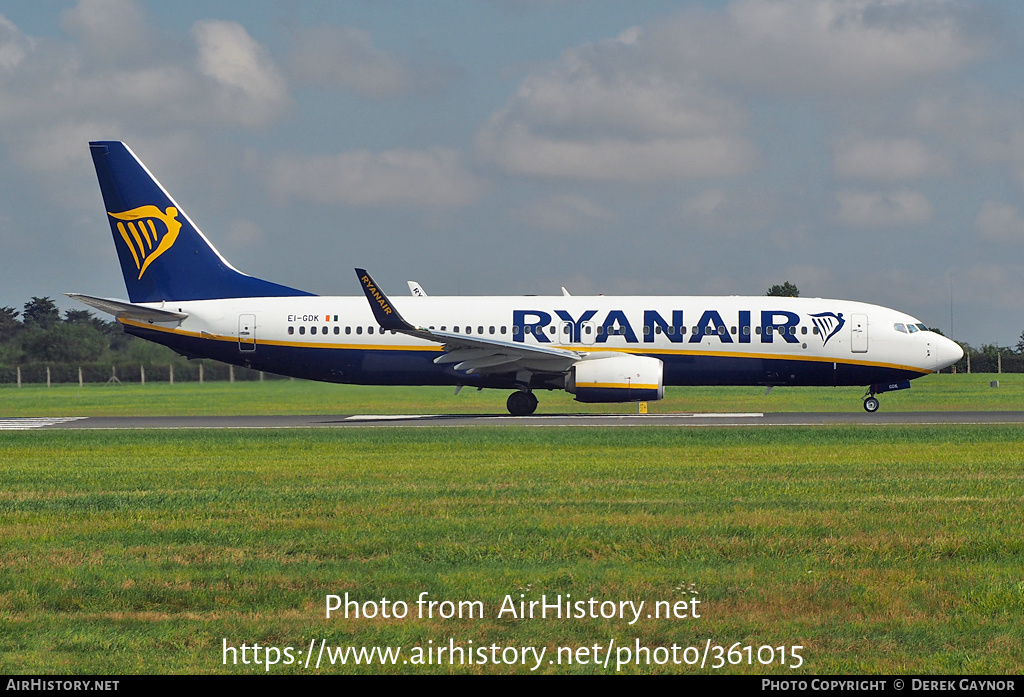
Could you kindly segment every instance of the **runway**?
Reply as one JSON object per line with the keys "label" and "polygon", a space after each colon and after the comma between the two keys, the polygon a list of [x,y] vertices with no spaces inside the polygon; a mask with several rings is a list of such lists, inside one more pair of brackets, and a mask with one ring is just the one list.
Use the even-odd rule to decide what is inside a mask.
{"label": "runway", "polygon": [[460,415],[311,415],[112,417],[45,417],[0,419],[0,430],[31,430],[164,429],[255,429],[442,427],[502,426],[549,427],[619,427],[642,426],[709,427],[767,427],[845,425],[943,425],[989,424],[1024,424],[1024,411],[981,411],[975,412],[811,413],[709,413],[637,414],[549,414],[515,418],[506,414]]}

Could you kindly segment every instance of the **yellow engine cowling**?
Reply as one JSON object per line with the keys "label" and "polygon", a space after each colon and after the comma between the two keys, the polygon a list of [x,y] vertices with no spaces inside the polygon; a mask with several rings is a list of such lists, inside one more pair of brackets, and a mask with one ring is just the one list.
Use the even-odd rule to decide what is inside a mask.
{"label": "yellow engine cowling", "polygon": [[567,378],[566,390],[575,396],[576,401],[591,403],[656,401],[664,398],[663,365],[662,360],[643,356],[617,355],[581,361],[572,367]]}

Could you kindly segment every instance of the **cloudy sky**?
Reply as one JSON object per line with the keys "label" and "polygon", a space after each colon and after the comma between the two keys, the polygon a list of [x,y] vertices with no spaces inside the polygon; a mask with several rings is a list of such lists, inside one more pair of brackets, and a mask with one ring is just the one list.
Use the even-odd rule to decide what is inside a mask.
{"label": "cloudy sky", "polygon": [[225,1],[41,0],[0,5],[0,306],[67,291],[126,297],[86,143],[93,139],[125,140],[226,257],[247,273],[321,294],[358,295],[353,266],[367,267],[394,296],[406,295],[405,279],[416,279],[432,294],[558,294],[562,284],[575,294],[763,294],[769,285],[790,280],[806,295],[855,299],[900,308],[970,343],[1015,344],[1024,327],[1024,3],[1008,0],[748,0],[691,2],[596,0]]}

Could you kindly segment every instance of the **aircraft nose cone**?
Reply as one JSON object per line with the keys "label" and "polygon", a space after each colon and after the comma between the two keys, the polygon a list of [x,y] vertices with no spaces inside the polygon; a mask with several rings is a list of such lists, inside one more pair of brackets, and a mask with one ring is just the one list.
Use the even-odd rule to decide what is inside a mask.
{"label": "aircraft nose cone", "polygon": [[964,355],[963,349],[956,343],[943,337],[939,337],[935,345],[936,370],[940,370],[949,366],[959,361]]}

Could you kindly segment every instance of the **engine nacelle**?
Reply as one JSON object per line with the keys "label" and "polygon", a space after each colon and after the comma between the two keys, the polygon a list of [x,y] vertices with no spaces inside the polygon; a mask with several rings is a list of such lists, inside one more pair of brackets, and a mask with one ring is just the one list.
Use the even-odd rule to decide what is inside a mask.
{"label": "engine nacelle", "polygon": [[580,361],[572,367],[567,378],[566,390],[575,396],[576,401],[591,403],[656,401],[664,398],[663,373],[663,364],[661,360],[650,357],[626,355],[617,355]]}

